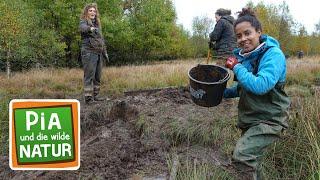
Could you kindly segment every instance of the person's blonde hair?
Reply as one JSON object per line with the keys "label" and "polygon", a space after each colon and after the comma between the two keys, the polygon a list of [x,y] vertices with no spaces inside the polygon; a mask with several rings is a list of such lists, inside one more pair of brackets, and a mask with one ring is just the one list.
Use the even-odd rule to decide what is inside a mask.
{"label": "person's blonde hair", "polygon": [[91,4],[87,4],[84,8],[80,17],[81,20],[86,20],[90,23],[88,24],[92,24],[92,22],[88,15],[88,10],[91,8],[95,8],[96,12],[96,18],[95,16],[96,21],[96,25],[97,24],[99,28],[101,28],[100,19],[100,15],[98,9],[98,7],[96,3],[89,3]]}

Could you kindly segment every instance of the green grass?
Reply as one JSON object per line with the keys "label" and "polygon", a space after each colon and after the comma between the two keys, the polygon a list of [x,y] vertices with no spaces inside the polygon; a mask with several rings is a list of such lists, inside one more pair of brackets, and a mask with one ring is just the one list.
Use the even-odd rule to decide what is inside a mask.
{"label": "green grass", "polygon": [[207,146],[219,146],[224,152],[228,152],[232,150],[235,138],[240,136],[240,132],[235,127],[235,123],[236,123],[235,119],[227,119],[223,117],[216,118],[220,120],[214,120],[197,116],[190,115],[187,120],[181,119],[169,119],[164,128],[163,133],[164,136],[171,141],[172,144],[177,145],[184,143],[192,145],[196,145],[197,144]]}
{"label": "green grass", "polygon": [[300,97],[301,105],[300,103],[300,108],[291,110],[291,117],[289,121],[289,129],[284,134],[282,140],[278,142],[268,151],[264,164],[264,170],[270,179],[281,179],[285,178],[294,179],[319,179],[320,163],[320,132],[319,134],[320,126],[319,116],[320,110],[320,104],[318,98],[320,94],[315,94],[306,98]]}
{"label": "green grass", "polygon": [[140,134],[142,136],[149,136],[153,129],[152,128],[151,123],[147,121],[144,115],[140,115],[136,121],[135,124],[136,129]]}

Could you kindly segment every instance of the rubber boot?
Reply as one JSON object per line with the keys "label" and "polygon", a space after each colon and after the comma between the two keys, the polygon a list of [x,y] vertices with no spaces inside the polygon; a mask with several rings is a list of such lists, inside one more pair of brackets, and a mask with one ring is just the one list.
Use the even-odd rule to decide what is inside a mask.
{"label": "rubber boot", "polygon": [[239,180],[256,180],[257,178],[256,171],[251,167],[239,162],[233,162],[232,164],[234,168],[237,173],[237,175],[236,179]]}
{"label": "rubber boot", "polygon": [[94,95],[94,100],[97,101],[104,101],[108,99],[97,95],[95,97]]}
{"label": "rubber boot", "polygon": [[85,104],[89,105],[94,103],[94,98],[91,96],[85,96]]}

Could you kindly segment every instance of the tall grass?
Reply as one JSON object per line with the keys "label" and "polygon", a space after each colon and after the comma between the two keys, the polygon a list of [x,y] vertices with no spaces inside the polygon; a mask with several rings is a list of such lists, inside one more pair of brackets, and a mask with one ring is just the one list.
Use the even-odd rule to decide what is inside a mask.
{"label": "tall grass", "polygon": [[[183,61],[176,61],[165,64],[161,63],[137,66],[108,67],[103,69],[101,87],[102,93],[115,94],[120,94],[125,91],[132,90],[154,88],[173,86],[182,86],[188,83],[187,70],[197,64],[197,61],[189,61],[185,60]],[[40,97],[40,98],[62,96],[59,94],[70,95],[81,94],[83,86],[83,69],[54,69],[50,68],[48,69],[33,70],[26,72],[17,72],[8,80],[4,74],[0,74],[0,82],[2,86],[1,90],[5,93],[19,96]]]}
{"label": "tall grass", "polygon": [[1,92],[2,90],[4,93],[12,95],[16,97],[39,98],[51,98],[59,95],[60,94],[77,94],[81,92],[82,86],[82,71],[79,69],[57,69],[50,68],[38,70],[36,69],[26,72],[21,72],[15,73],[9,80],[4,75],[0,75],[0,82],[2,86]]}
{"label": "tall grass", "polygon": [[290,59],[287,64],[287,84],[290,85],[297,85],[310,87],[314,82],[317,78],[320,78],[320,57],[311,57],[313,58],[303,59]]}
{"label": "tall grass", "polygon": [[320,92],[316,91],[315,96],[311,100],[307,101],[306,106],[305,106],[301,109],[303,118],[306,122],[304,125],[308,142],[309,143],[311,147],[308,152],[307,156],[309,159],[310,164],[308,166],[309,171],[310,169],[311,177],[307,177],[309,178],[316,179],[320,179],[320,126],[320,105],[319,100]]}
{"label": "tall grass", "polygon": [[[101,88],[102,92],[112,94],[121,94],[123,91],[141,89],[155,88],[171,86],[182,86],[188,84],[188,80],[187,73],[190,68],[200,63],[204,63],[204,59],[198,60],[190,60],[167,62],[146,65],[136,66],[108,67],[103,69]],[[5,74],[0,74],[0,81],[2,88],[0,89],[3,93],[17,95],[21,96],[26,95],[30,96],[51,97],[57,96],[61,93],[67,95],[81,94],[83,86],[83,73],[82,69],[50,69],[34,70],[26,72],[15,73],[9,80],[6,78]],[[289,59],[288,64],[287,81],[289,85],[297,85],[310,86],[318,76],[320,79],[320,58],[315,57],[313,58],[306,59],[301,60],[297,59]]]}
{"label": "tall grass", "polygon": [[112,94],[115,93],[117,94],[127,90],[147,89],[154,88],[173,86],[185,86],[188,82],[187,72],[191,67],[195,65],[195,61],[179,61],[175,63],[165,64],[146,65],[140,66],[130,66],[106,68],[103,74],[102,80],[103,78],[102,88],[105,89]]}
{"label": "tall grass", "polygon": [[268,151],[266,158],[264,169],[270,179],[319,179],[320,165],[320,118],[320,104],[318,98],[320,93],[316,91],[311,97],[299,97],[300,103],[299,107],[291,110],[291,116],[289,122],[289,129],[285,133],[282,140],[274,145],[271,151]]}

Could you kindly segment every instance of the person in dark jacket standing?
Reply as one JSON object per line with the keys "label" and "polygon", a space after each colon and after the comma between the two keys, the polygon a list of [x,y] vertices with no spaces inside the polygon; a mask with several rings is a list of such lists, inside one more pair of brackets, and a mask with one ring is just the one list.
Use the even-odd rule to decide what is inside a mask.
{"label": "person in dark jacket standing", "polygon": [[209,38],[210,36],[209,48],[213,50],[212,58],[216,59],[218,65],[224,65],[225,63],[225,59],[232,54],[233,49],[236,47],[236,40],[234,31],[233,27],[234,19],[231,15],[231,10],[227,10],[221,8],[216,11],[215,16],[216,20],[216,24],[213,31],[210,33]]}
{"label": "person in dark jacket standing", "polygon": [[84,74],[84,88],[85,104],[91,104],[95,101],[101,101],[106,100],[106,98],[98,97],[99,91],[100,91],[101,75],[103,63],[103,59],[108,57],[106,52],[104,40],[101,33],[101,26],[99,16],[98,8],[96,3],[92,3],[85,6],[81,15],[80,26],[81,37],[82,41],[81,50],[81,59],[83,64]]}
{"label": "person in dark jacket standing", "polygon": [[237,127],[243,132],[235,147],[232,158],[234,166],[246,179],[263,179],[261,168],[261,161],[266,148],[279,139],[282,131],[288,127],[288,111],[290,104],[290,100],[284,90],[286,79],[286,60],[284,55],[280,48],[278,41],[270,36],[262,34],[262,28],[260,23],[252,9],[248,8],[243,8],[234,24],[235,33],[237,38],[238,48],[234,50],[234,57],[227,58],[226,67],[232,70],[237,78],[238,82],[235,86],[228,88],[224,91],[224,98],[229,98],[240,97],[238,107],[238,120]]}

